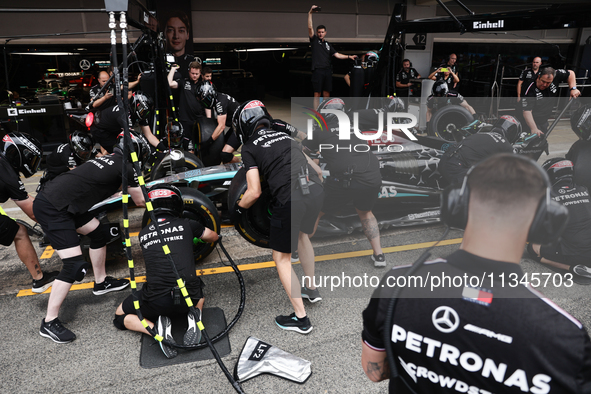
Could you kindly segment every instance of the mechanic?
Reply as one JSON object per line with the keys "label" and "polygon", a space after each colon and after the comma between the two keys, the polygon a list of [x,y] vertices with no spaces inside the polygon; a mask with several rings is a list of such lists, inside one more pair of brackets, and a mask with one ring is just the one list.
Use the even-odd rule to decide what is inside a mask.
{"label": "mechanic", "polygon": [[[329,130],[317,128],[313,131],[313,138],[305,140],[303,144],[312,151],[320,153],[327,164],[330,174],[325,183],[325,200],[319,215],[319,219],[325,214],[336,214],[343,211],[351,202],[360,219],[363,231],[371,245],[373,252],[371,259],[376,267],[385,267],[387,263],[381,247],[379,227],[372,210],[379,197],[382,184],[379,162],[372,151],[360,152],[348,149],[352,146],[367,143],[359,139],[353,133],[350,140],[341,143],[339,136],[339,124],[337,116],[333,114],[323,114]],[[322,102],[317,109],[321,114],[323,110],[338,110],[346,113],[345,102],[339,98],[332,98]],[[330,149],[321,148],[330,145]]]}
{"label": "mechanic", "polygon": [[201,75],[202,65],[197,62],[190,63],[189,78],[180,78],[174,79],[175,71],[180,68],[177,66],[173,66],[168,75],[168,82],[171,88],[178,92],[179,100],[178,106],[179,120],[182,125],[187,138],[195,141],[195,136],[191,135],[195,121],[206,116],[203,106],[197,98],[198,89],[200,85],[199,79]]}
{"label": "mechanic", "polygon": [[186,53],[186,49],[187,41],[190,40],[191,25],[188,17],[183,11],[175,11],[166,21],[163,31],[165,32],[167,44],[167,51],[173,55],[175,59],[175,63],[178,67],[179,78],[189,79],[190,67],[191,63],[198,60],[192,54]]}
{"label": "mechanic", "polygon": [[566,155],[567,159],[573,162],[574,166],[574,183],[581,186],[585,186],[587,189],[591,189],[591,105],[586,105],[575,111],[571,116],[571,128],[579,138],[571,147]]}
{"label": "mechanic", "polygon": [[[321,297],[311,278],[314,278],[314,251],[308,235],[313,232],[316,219],[321,208],[324,195],[320,180],[312,167],[307,164],[308,158],[302,153],[301,148],[293,139],[284,133],[275,131],[270,128],[272,119],[262,102],[254,100],[243,103],[234,117],[235,121],[234,128],[243,145],[242,155],[248,187],[241,200],[237,201],[232,216],[234,224],[244,212],[254,204],[261,194],[260,175],[268,182],[271,195],[271,208],[270,246],[281,282],[291,302],[295,312],[288,316],[277,316],[275,322],[282,329],[295,331],[302,334],[309,334],[313,328],[305,310],[302,297],[308,298],[312,302],[320,301]],[[309,278],[299,294],[300,283],[291,264],[291,252],[298,250],[304,274]]]}
{"label": "mechanic", "polygon": [[232,116],[240,105],[234,98],[224,93],[218,92],[210,81],[201,82],[197,90],[197,97],[205,109],[207,118],[215,117],[218,123],[209,140],[205,141],[199,141],[201,148],[208,149],[218,138],[222,138],[225,142],[226,136],[224,132],[232,126]]}
{"label": "mechanic", "polygon": [[212,81],[213,71],[211,68],[206,66],[207,67],[203,67],[202,74],[202,81],[205,82],[209,81],[210,82]]}
{"label": "mechanic", "polygon": [[421,78],[420,73],[414,68],[412,68],[412,62],[408,59],[404,59],[402,62],[402,68],[396,75],[396,82],[397,96],[402,98],[406,100],[409,95],[410,89],[412,85],[411,79],[416,79]]}
{"label": "mechanic", "polygon": [[448,56],[447,60],[440,65],[439,68],[446,68],[450,70],[450,72],[451,72],[457,75],[458,74],[457,69],[457,56],[454,52]]}
{"label": "mechanic", "polygon": [[435,81],[439,81],[441,80],[447,83],[450,91],[455,89],[460,80],[458,76],[449,68],[444,67],[440,67],[434,71],[430,74],[427,78]]}
{"label": "mechanic", "polygon": [[[183,150],[194,154],[194,145],[193,141],[186,137],[181,123],[173,120],[169,118],[166,127],[166,135],[160,142],[166,146],[166,150],[173,149]],[[162,146],[159,142],[159,146],[162,147]]]}
{"label": "mechanic", "polygon": [[[440,108],[449,104],[462,106],[469,111],[472,116],[476,114],[475,110],[466,101],[461,94],[454,90],[449,89],[450,84],[443,80],[437,80],[433,86],[431,95],[427,99],[427,104],[426,121],[429,123],[435,111]],[[429,79],[434,79],[430,75]]]}
{"label": "mechanic", "polygon": [[[385,318],[397,280],[407,279],[408,266],[394,268],[382,279],[363,314],[362,350],[361,361],[366,374],[372,382],[389,379],[389,392],[394,393],[518,393],[591,393],[591,345],[589,337],[581,323],[520,280],[526,276],[519,265],[526,241],[529,236],[557,238],[567,216],[559,205],[551,201],[554,214],[540,211],[538,207],[549,208],[545,200],[549,183],[546,175],[532,160],[516,155],[501,154],[489,158],[475,167],[467,177],[467,187],[450,194],[458,204],[449,203],[448,220],[467,223],[460,249],[444,259],[436,259],[421,266],[411,275],[426,279],[428,272],[431,277],[476,277],[490,276],[486,286],[478,287],[474,280],[453,284],[449,282],[426,290],[411,284],[398,292],[396,306],[393,313],[391,341],[384,342]],[[532,220],[539,214],[551,221],[562,214],[561,225],[545,227],[539,222],[532,227]],[[396,364],[392,366],[387,362],[386,345],[392,350]],[[503,276],[519,278],[512,287],[500,281]]]}
{"label": "mechanic", "polygon": [[572,162],[563,158],[552,158],[543,163],[542,167],[548,174],[552,187],[552,199],[567,207],[569,214],[568,224],[559,241],[548,245],[542,245],[529,243],[527,249],[529,254],[535,261],[543,263],[560,272],[571,272],[575,283],[586,285],[591,284],[591,237],[591,204],[588,189],[583,186],[576,185],[574,181],[574,171]]}
{"label": "mechanic", "polygon": [[50,181],[59,175],[82,164],[95,156],[97,152],[95,146],[94,140],[90,134],[76,130],[69,137],[69,142],[58,146],[55,150],[46,157],[46,169],[40,180],[36,191],[39,192],[44,186],[46,182]]}
{"label": "mechanic", "polygon": [[532,82],[536,80],[540,71],[540,67],[542,63],[542,59],[539,57],[534,57],[532,64],[532,68],[525,68],[520,75],[517,85],[517,99],[518,103],[521,99],[521,96],[523,92],[523,85],[528,86]]}
{"label": "mechanic", "polygon": [[[89,236],[90,242],[89,254],[95,278],[93,294],[100,295],[123,289],[129,285],[128,279],[117,279],[105,274],[106,245],[110,238],[108,226],[99,222],[89,210],[92,206],[116,193],[122,184],[122,162],[130,159],[122,157],[123,132],[112,154],[95,158],[47,183],[34,201],[33,210],[52,246],[62,261],[63,267],[55,281],[49,298],[47,312],[40,329],[40,335],[59,343],[67,343],[76,339],[76,334],[63,326],[58,317],[60,308],[74,281],[82,281],[91,265],[83,257],[78,233]],[[143,194],[137,180],[137,175],[132,165],[128,163],[126,176],[130,185],[128,192],[137,206],[145,206]],[[133,149],[140,161],[144,161],[150,153],[149,145],[141,135],[131,132]]]}
{"label": "mechanic", "polygon": [[[101,145],[101,154],[109,154],[113,152],[113,147],[117,142],[117,138],[123,129],[123,119],[121,116],[119,106],[115,105],[102,111],[96,116],[93,124],[90,129],[95,141]],[[156,136],[152,134],[149,124],[149,120],[153,107],[153,103],[152,98],[139,91],[135,92],[129,91],[128,96],[131,113],[127,116],[130,127],[135,124],[138,123],[143,134],[146,139],[153,147],[164,148],[163,145],[159,146],[160,142]]]}
{"label": "mechanic", "polygon": [[95,100],[92,105],[93,109],[93,112],[103,110],[116,104],[116,99],[112,89],[108,89],[102,92],[100,95],[98,94],[101,88],[106,84],[110,77],[109,73],[106,71],[99,71],[97,79],[98,83],[91,88],[89,93],[91,101]]}
{"label": "mechanic", "polygon": [[471,135],[457,142],[446,150],[439,162],[439,170],[446,181],[450,184],[454,184],[461,183],[471,167],[491,156],[498,153],[513,153],[513,149],[512,145],[519,137],[521,133],[521,125],[516,119],[510,116],[506,116],[495,122],[492,128],[480,128],[481,131]]}
{"label": "mechanic", "polygon": [[[3,136],[0,148],[0,202],[4,203],[10,198],[32,220],[37,221],[33,212],[33,198],[27,194],[25,187],[20,179],[19,172],[28,178],[35,174],[41,161],[42,153],[41,143],[33,137],[25,133],[11,132]],[[9,246],[14,242],[16,251],[19,258],[26,266],[33,280],[32,291],[36,293],[42,293],[50,287],[57,276],[57,271],[43,273],[35,250],[29,237],[26,227],[9,217],[0,206],[0,245]]]}
{"label": "mechanic", "polygon": [[522,98],[522,104],[523,116],[525,120],[524,129],[527,127],[527,131],[540,137],[547,132],[548,126],[548,120],[557,101],[550,99],[558,96],[558,85],[563,82],[569,83],[570,98],[576,98],[580,96],[581,92],[577,89],[576,84],[575,73],[570,70],[560,69],[556,70],[551,67],[546,67],[539,72],[537,79],[526,86]]}
{"label": "mechanic", "polygon": [[[197,318],[191,313],[182,296],[168,258],[164,253],[154,224],[149,224],[140,231],[139,240],[146,268],[146,282],[137,293],[141,313],[151,328],[157,323],[157,333],[167,339],[172,340],[170,317],[182,314],[187,315],[188,326],[183,343],[188,346],[198,344],[201,338],[201,332],[195,324],[201,320],[201,314],[204,302],[203,291],[204,283],[197,274],[193,254],[194,239],[209,242],[216,242],[219,235],[196,221],[182,218],[184,204],[182,194],[177,187],[165,184],[151,186],[148,193],[161,234],[173,234],[173,236],[163,235],[165,243],[170,248],[170,255],[180,276],[183,280],[198,314]],[[120,330],[132,330],[150,335],[139,319],[134,306],[135,296],[130,294],[117,308],[113,324]],[[177,354],[176,349],[159,342],[162,350],[167,358],[174,358]]]}
{"label": "mechanic", "polygon": [[[351,86],[351,76],[353,72],[356,68],[361,68],[364,72],[368,66],[372,67],[378,63],[379,59],[378,50],[374,51],[369,51],[365,53],[361,57],[361,64],[354,62],[354,64],[351,68],[349,72],[344,76],[344,80],[348,86]],[[369,84],[369,81],[365,81],[365,77],[362,79]]]}
{"label": "mechanic", "polygon": [[332,72],[331,57],[333,56],[341,60],[350,59],[356,60],[358,55],[345,55],[336,51],[332,45],[325,40],[326,32],[326,27],[320,24],[316,29],[316,34],[314,33],[312,13],[319,11],[319,7],[313,4],[308,13],[308,31],[312,55],[312,82],[314,98],[314,108],[318,106],[320,96],[329,97],[332,90]]}

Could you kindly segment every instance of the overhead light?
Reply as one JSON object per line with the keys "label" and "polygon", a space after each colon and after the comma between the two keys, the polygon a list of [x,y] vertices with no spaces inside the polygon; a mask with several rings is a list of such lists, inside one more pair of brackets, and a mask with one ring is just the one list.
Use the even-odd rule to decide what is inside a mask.
{"label": "overhead light", "polygon": [[21,55],[31,55],[52,56],[67,56],[80,55],[80,53],[60,52],[33,52],[35,53],[27,52],[13,52],[10,54]]}
{"label": "overhead light", "polygon": [[251,49],[235,49],[232,51],[237,52],[257,52],[276,51],[295,51],[299,49],[297,48],[253,48]]}

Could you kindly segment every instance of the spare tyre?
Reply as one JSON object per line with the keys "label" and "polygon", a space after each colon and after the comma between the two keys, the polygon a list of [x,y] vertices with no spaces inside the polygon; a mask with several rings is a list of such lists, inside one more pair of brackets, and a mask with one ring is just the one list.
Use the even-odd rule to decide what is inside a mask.
{"label": "spare tyre", "polygon": [[441,138],[448,141],[455,142],[453,133],[458,130],[474,121],[473,115],[465,108],[459,105],[448,105],[437,110],[433,115],[430,122],[430,126],[428,132],[429,135]]}
{"label": "spare tyre", "polygon": [[[265,248],[270,248],[270,221],[271,215],[270,211],[271,193],[266,181],[261,180],[261,185],[262,191],[261,195],[254,205],[244,212],[238,221],[234,225],[239,234],[249,242],[257,246]],[[236,201],[242,198],[247,189],[246,170],[242,167],[234,177],[230,186],[228,194],[228,206],[232,216]]]}
{"label": "spare tyre", "polygon": [[171,151],[173,152],[167,154],[161,161],[157,163],[150,173],[150,180],[160,179],[170,175],[184,172],[204,167],[204,165],[200,159],[192,153],[185,151],[181,152],[184,156],[184,165],[181,160],[180,162],[175,162],[174,157],[171,161],[171,153],[173,157],[177,151]]}
{"label": "spare tyre", "polygon": [[[217,211],[213,203],[209,198],[199,191],[188,187],[179,187],[183,197],[184,203],[184,209],[182,217],[187,219],[194,220],[213,231],[220,234],[220,219]],[[206,257],[214,250],[216,243],[198,243],[194,245],[193,252],[196,264]],[[151,221],[148,211],[145,211],[142,221],[142,228],[148,225]]]}
{"label": "spare tyre", "polygon": [[207,167],[221,164],[221,155],[225,142],[225,135],[223,131],[215,141],[211,141],[210,139],[218,124],[217,119],[205,118],[200,118],[194,123],[193,130],[198,148],[198,154],[203,163]]}

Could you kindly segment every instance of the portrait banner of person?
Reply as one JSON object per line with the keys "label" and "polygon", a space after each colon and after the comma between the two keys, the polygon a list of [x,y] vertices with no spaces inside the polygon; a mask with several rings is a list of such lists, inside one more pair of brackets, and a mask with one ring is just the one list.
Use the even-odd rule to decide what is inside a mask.
{"label": "portrait banner of person", "polygon": [[160,31],[164,32],[166,39],[166,53],[174,56],[175,62],[179,67],[178,71],[184,79],[189,77],[189,64],[196,60],[193,54],[193,40],[191,10],[191,2],[188,0],[176,0],[162,1],[157,1],[157,15]]}

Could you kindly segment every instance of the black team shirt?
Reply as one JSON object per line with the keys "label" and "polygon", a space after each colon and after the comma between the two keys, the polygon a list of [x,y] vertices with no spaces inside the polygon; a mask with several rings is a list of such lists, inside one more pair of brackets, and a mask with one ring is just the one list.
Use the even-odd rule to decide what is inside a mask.
{"label": "black team shirt", "polygon": [[310,39],[310,43],[312,54],[312,70],[319,69],[331,69],[331,57],[337,52],[332,45],[325,40],[321,41],[315,34]]}

